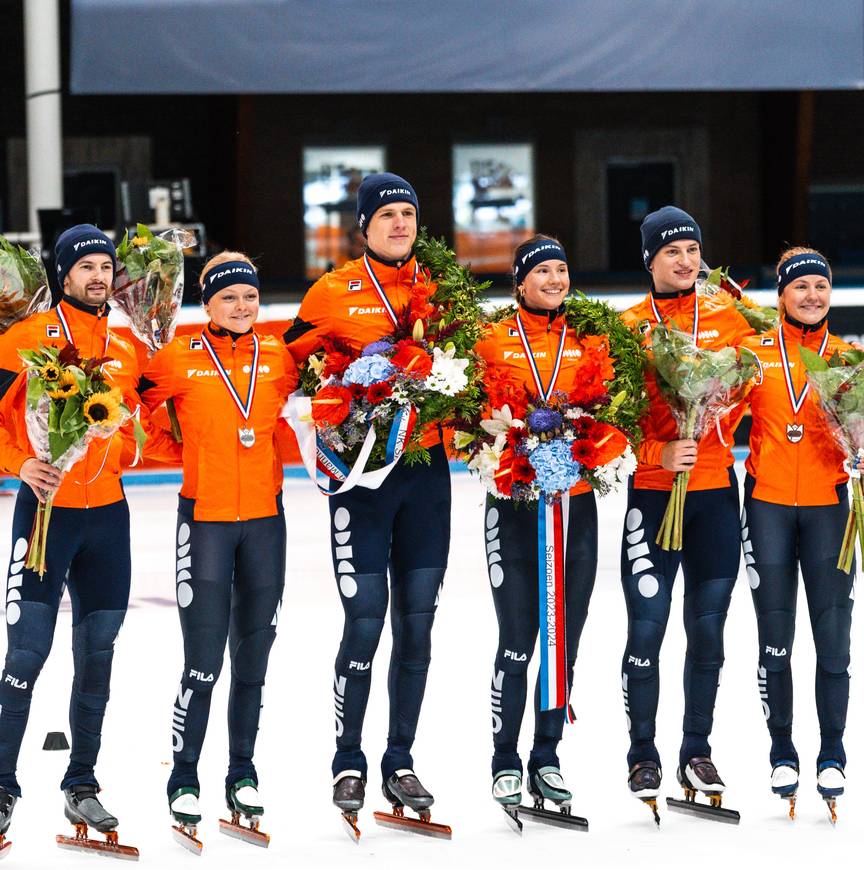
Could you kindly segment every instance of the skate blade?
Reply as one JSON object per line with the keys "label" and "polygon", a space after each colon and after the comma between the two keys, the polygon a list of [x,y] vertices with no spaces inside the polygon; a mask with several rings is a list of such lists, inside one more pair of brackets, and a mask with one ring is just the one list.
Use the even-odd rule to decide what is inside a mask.
{"label": "skate blade", "polygon": [[344,829],[352,842],[359,845],[361,835],[361,831],[357,826],[357,813],[342,812],[341,816]]}
{"label": "skate blade", "polygon": [[58,847],[69,850],[79,851],[85,853],[98,853],[98,854],[123,860],[139,861],[139,851],[136,847],[126,846],[121,844],[91,839],[87,837],[67,836],[57,834],[56,839]]}
{"label": "skate blade", "polygon": [[437,838],[450,840],[452,836],[452,830],[449,826],[407,816],[375,811],[373,815],[376,823],[384,827]]}
{"label": "skate blade", "polygon": [[740,812],[722,807],[717,807],[688,800],[683,800],[666,797],[667,808],[672,811],[694,816],[699,818],[737,825],[740,821]]}
{"label": "skate blade", "polygon": [[519,815],[535,822],[565,829],[587,832],[590,826],[587,819],[561,812],[522,805],[518,809]]}
{"label": "skate blade", "polygon": [[645,804],[650,810],[652,813],[655,824],[659,829],[661,821],[658,808],[657,799],[656,797],[639,797],[639,800]]}
{"label": "skate blade", "polygon": [[502,805],[501,808],[504,812],[506,816],[508,824],[513,831],[521,836],[523,832],[523,825],[518,815],[519,810],[518,806],[508,806]]}
{"label": "skate blade", "polygon": [[220,832],[226,835],[263,848],[268,848],[270,841],[270,835],[264,832],[250,828],[239,823],[234,823],[220,818],[219,823]]}
{"label": "skate blade", "polygon": [[824,798],[829,814],[829,819],[832,825],[836,826],[837,821],[836,804],[836,799],[831,797],[826,797]]}
{"label": "skate blade", "polygon": [[185,830],[175,824],[172,828],[172,834],[175,841],[185,849],[196,855],[201,855],[203,848],[203,843],[187,830]]}
{"label": "skate blade", "polygon": [[7,857],[11,849],[12,841],[6,840],[4,835],[0,835],[0,860],[1,860]]}

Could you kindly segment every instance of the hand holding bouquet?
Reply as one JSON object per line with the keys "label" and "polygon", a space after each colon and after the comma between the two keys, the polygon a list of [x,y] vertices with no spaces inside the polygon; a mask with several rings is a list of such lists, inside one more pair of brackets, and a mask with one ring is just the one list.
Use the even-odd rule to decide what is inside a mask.
{"label": "hand holding bouquet", "polygon": [[[659,324],[651,331],[652,357],[650,361],[660,393],[666,401],[677,424],[679,438],[697,440],[743,398],[747,386],[759,368],[755,356],[749,350],[730,347],[715,351],[698,348],[689,334]],[[665,550],[680,550],[682,546],[682,529],[685,498],[690,471],[676,473],[669,503],[655,542]]]}
{"label": "hand holding bouquet", "polygon": [[836,567],[848,574],[851,570],[854,557],[856,533],[864,555],[864,490],[861,483],[860,472],[856,470],[864,457],[864,354],[856,350],[834,355],[827,361],[820,355],[799,345],[800,356],[807,372],[807,379],[819,402],[835,440],[845,453],[851,469],[852,505]]}
{"label": "hand holding bouquet", "polygon": [[[117,250],[118,267],[110,304],[124,316],[135,336],[148,347],[151,355],[169,343],[173,337],[182,301],[184,282],[184,249],[195,245],[195,235],[187,230],[173,229],[155,236],[146,225],[138,224],[135,236],[130,239],[127,231]],[[179,443],[182,439],[173,405],[169,399],[167,407],[174,437]]]}
{"label": "hand holding bouquet", "polygon": [[10,326],[34,313],[46,310],[51,306],[51,296],[46,274],[40,257],[8,242],[4,237],[0,236],[0,334],[4,333]]}
{"label": "hand holding bouquet", "polygon": [[[25,421],[29,440],[37,458],[65,472],[85,456],[92,438],[110,438],[131,416],[129,408],[122,402],[122,394],[106,382],[101,366],[110,359],[82,359],[74,346],[68,343],[64,348],[40,347],[39,351],[19,350],[27,375]],[[39,504],[29,544],[26,566],[44,576],[47,534],[53,503],[53,493]],[[139,447],[143,446],[145,435],[139,423],[135,419],[135,434]]]}

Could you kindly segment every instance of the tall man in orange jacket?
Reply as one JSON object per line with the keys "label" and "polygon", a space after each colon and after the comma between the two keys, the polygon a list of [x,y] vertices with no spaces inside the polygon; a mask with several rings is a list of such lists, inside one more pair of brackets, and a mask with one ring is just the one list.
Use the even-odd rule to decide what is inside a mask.
{"label": "tall man in orange jacket", "polygon": [[[670,609],[672,587],[680,564],[683,568],[685,588],[684,611],[687,651],[684,674],[685,711],[677,777],[686,787],[719,794],[725,788],[712,762],[709,738],[723,655],[723,628],[741,556],[738,529],[738,486],[732,467],[732,432],[741,414],[725,418],[720,432],[712,428],[699,443],[678,437],[676,424],[657,387],[652,372],[645,377],[650,405],[642,424],[644,436],[637,469],[630,486],[621,553],[621,572],[628,613],[628,638],[622,664],[622,681],[631,742],[628,758],[630,791],[641,800],[655,800],[661,781],[660,757],[654,742],[659,690],[658,659]],[[652,287],[644,300],[623,313],[623,321],[649,341],[652,328],[661,322],[691,333],[698,346],[716,349],[736,344],[754,332],[726,295],[709,298],[696,296],[695,285],[701,262],[701,231],[695,220],[683,210],[669,206],[647,215],[641,227],[643,260],[652,277]],[[655,542],[675,475],[678,471],[690,471],[681,553],[664,551]]]}
{"label": "tall man in orange jacket", "polygon": [[[424,692],[431,653],[431,630],[449,551],[451,497],[448,463],[437,426],[426,433],[423,443],[431,453],[431,464],[397,465],[378,490],[359,488],[328,498],[331,515],[333,562],[345,616],[344,632],[335,667],[336,751],[332,766],[335,804],[346,813],[355,813],[364,803],[367,762],[361,747],[361,732],[369,693],[372,662],[388,608],[388,566],[392,592],[390,603],[393,643],[389,676],[390,720],[387,748],[381,763],[385,798],[421,811],[434,802],[414,773],[411,753]],[[368,241],[366,254],[323,276],[306,294],[295,322],[283,338],[299,366],[330,337],[338,338],[357,350],[390,334],[418,284],[429,280],[419,269],[412,249],[417,233],[419,206],[416,193],[406,180],[387,172],[366,177],[358,190],[357,220]]]}
{"label": "tall man in orange jacket", "polygon": [[[32,455],[23,418],[26,382],[17,349],[73,344],[84,358],[111,358],[104,366],[107,380],[124,393],[124,402],[137,409],[138,362],[132,345],[108,329],[106,316],[117,258],[112,241],[93,225],[78,225],[60,235],[55,247],[58,280],[64,294],[56,307],[15,324],[0,339],[0,416],[0,470],[21,477],[12,526],[12,550],[6,599],[7,652],[0,690],[0,831],[7,830],[15,802],[22,793],[16,775],[17,759],[27,723],[34,684],[51,649],[56,618],[64,586],[69,590],[73,615],[73,651],[75,670],[70,703],[71,755],[61,786],[65,793],[67,818],[84,822],[104,832],[117,827],[117,819],[103,808],[96,796],[100,788],[93,772],[101,741],[101,728],[108,698],[114,642],[126,613],[131,577],[129,514],[121,483],[121,464],[129,459],[128,436],[122,431],[110,439],[93,439],[85,457],[64,475]],[[45,577],[23,567],[37,504],[53,491],[54,503],[47,543]],[[179,455],[162,436],[149,440],[147,450],[164,450],[164,459]]]}

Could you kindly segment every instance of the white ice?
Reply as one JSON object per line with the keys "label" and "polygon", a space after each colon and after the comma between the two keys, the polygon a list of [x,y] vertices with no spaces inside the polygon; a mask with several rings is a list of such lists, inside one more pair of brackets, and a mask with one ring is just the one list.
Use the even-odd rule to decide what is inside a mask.
{"label": "white ice", "polygon": [[[377,765],[386,742],[389,630],[387,626],[373,666],[373,687],[363,736],[370,769],[367,804],[360,816],[361,844],[352,846],[331,803],[330,764],[333,748],[332,667],[341,631],[342,613],[331,569],[326,501],[307,480],[286,481],[285,500],[289,544],[287,580],[277,639],[271,658],[256,757],[266,812],[261,825],[273,838],[268,851],[224,837],[218,830],[227,757],[226,701],[228,665],[215,689],[209,730],[201,762],[203,865],[213,868],[342,867],[351,863],[382,868],[559,866],[564,862],[582,867],[797,867],[851,863],[862,844],[862,694],[853,680],[848,725],[849,780],[835,829],[815,788],[815,762],[819,741],[813,695],[815,657],[802,589],[799,596],[799,623],[793,659],[796,683],[795,736],[803,767],[796,822],[787,819],[787,804],[769,792],[768,740],[756,684],[757,640],[749,587],[741,570],[726,628],[726,659],[712,740],[714,758],[728,787],[723,804],[742,812],[739,828],[662,811],[662,827],[656,831],[649,811],[626,792],[627,737],[619,674],[627,621],[617,570],[624,495],[611,497],[600,503],[600,557],[597,581],[575,671],[573,701],[578,721],[566,729],[560,752],[563,772],[574,793],[573,811],[591,820],[587,835],[525,822],[524,837],[516,837],[490,796],[491,739],[489,689],[497,626],[484,563],[481,488],[465,474],[454,474],[451,559],[434,628],[432,665],[414,753],[417,772],[436,797],[432,818],[453,826],[452,843],[377,828],[371,811],[385,808]],[[182,665],[180,632],[173,597],[174,486],[131,486],[127,489],[133,518],[133,603],[118,641],[98,773],[106,806],[120,817],[121,841],[140,847],[142,864],[153,867],[191,867],[197,859],[172,842],[165,790],[171,756],[170,715]],[[41,751],[46,731],[68,731],[67,708],[72,669],[70,612],[63,607],[51,656],[38,682],[18,770],[24,794],[15,811],[7,867],[89,866],[103,859],[58,850],[53,835],[72,831],[62,814],[61,778],[69,753]],[[683,709],[681,685],[684,650],[680,576],[662,655],[658,743],[666,769],[662,795],[681,796],[674,775]],[[2,498],[0,560],[7,561],[13,498]],[[527,759],[533,727],[529,710],[523,727],[522,758]],[[853,643],[853,672],[861,658],[861,647]]]}

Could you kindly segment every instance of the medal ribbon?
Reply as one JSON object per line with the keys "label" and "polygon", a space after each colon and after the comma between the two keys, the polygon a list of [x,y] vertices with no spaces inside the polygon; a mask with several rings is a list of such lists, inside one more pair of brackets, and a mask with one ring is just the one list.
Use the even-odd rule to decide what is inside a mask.
{"label": "medal ribbon", "polygon": [[[541,658],[540,665],[541,711],[566,707],[568,721],[572,721],[568,697],[566,644],[565,565],[567,529],[569,516],[569,493],[562,493],[561,500],[551,505],[546,502],[545,493],[541,493],[538,509],[537,534],[539,620]],[[548,385],[544,387],[518,310],[516,317],[517,331],[538,392],[544,401],[548,401],[554,389],[560,372],[567,332],[566,321],[563,326],[553,370]]]}
{"label": "medal ribbon", "polygon": [[[62,302],[56,306],[56,310],[64,336],[69,344],[76,346],[73,337],[71,329],[62,310]],[[106,326],[106,332],[103,356],[107,356],[107,352],[110,339],[109,333]]]}
{"label": "medal ribbon", "polygon": [[567,533],[569,517],[569,494],[563,493],[560,501],[551,505],[547,503],[543,493],[538,506],[538,575],[540,642],[540,701],[541,711],[566,707],[567,720],[573,722],[567,683],[565,591],[565,566]]}
{"label": "medal ribbon", "polygon": [[[694,345],[698,345],[699,318],[698,296],[694,290],[694,303],[693,322],[692,337]],[[656,305],[653,293],[649,293],[649,299],[654,316],[658,324],[664,324],[663,318]]]}
{"label": "medal ribbon", "polygon": [[[797,415],[802,407],[810,388],[809,381],[805,380],[805,384],[800,394],[796,394],[792,379],[789,361],[785,346],[785,341],[783,333],[783,325],[781,321],[778,331],[778,340],[787,393],[793,410],[793,414]],[[823,355],[827,346],[829,334],[826,327],[825,333],[818,352],[821,357]]]}
{"label": "medal ribbon", "polygon": [[202,331],[201,335],[202,341],[222,380],[244,419],[248,421],[254,399],[258,375],[259,343],[258,336],[253,333],[252,337],[254,350],[246,401],[245,405],[241,400],[230,378],[207,337],[206,332]]}
{"label": "medal ribbon", "polygon": [[[375,290],[391,321],[395,328],[398,322],[397,315],[373,269],[370,261],[368,255],[364,253],[363,258],[364,265]],[[412,280],[412,286],[416,283],[418,268],[417,263],[415,258]]]}
{"label": "medal ribbon", "polygon": [[566,322],[564,323],[554,366],[548,387],[544,388],[541,377],[532,353],[530,343],[524,329],[519,312],[517,310],[516,319],[517,330],[539,395],[547,402],[554,389],[560,371],[566,339],[567,329]]}

